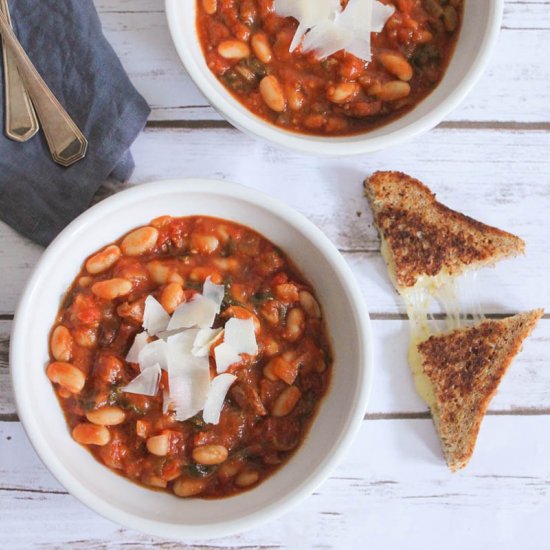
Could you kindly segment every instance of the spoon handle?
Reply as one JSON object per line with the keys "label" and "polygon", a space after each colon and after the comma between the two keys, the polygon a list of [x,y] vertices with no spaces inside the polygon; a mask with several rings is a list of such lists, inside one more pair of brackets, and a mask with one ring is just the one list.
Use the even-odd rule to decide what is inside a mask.
{"label": "spoon handle", "polygon": [[[11,52],[5,46],[2,48],[3,54],[5,97],[5,130],[7,137],[15,141],[21,142],[25,142],[37,133],[39,129],[38,121],[31,101],[19,74],[15,61]],[[11,26],[11,22],[7,0],[0,0],[0,9],[5,15]]]}
{"label": "spoon handle", "polygon": [[69,166],[85,156],[88,142],[82,133],[58,101],[44,81],[28,57],[15,35],[5,15],[0,12],[0,32],[7,47],[13,55],[21,77],[31,98],[42,126],[50,151],[55,162],[64,166]]}

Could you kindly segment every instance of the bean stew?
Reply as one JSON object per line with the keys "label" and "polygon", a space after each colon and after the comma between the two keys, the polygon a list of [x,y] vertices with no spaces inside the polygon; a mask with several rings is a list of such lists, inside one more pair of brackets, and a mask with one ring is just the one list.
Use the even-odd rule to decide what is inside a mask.
{"label": "bean stew", "polygon": [[237,100],[256,115],[282,128],[305,134],[343,136],[367,132],[390,122],[408,112],[434,90],[443,77],[459,35],[463,11],[463,0],[380,0],[396,8],[381,33],[372,34],[372,61],[368,63],[342,50],[324,59],[318,59],[313,52],[303,53],[300,46],[291,53],[289,47],[299,23],[292,17],[284,18],[274,13],[273,0],[197,0],[197,23],[198,33],[208,67]]}
{"label": "bean stew", "polygon": [[[65,296],[50,337],[50,362],[46,368],[74,439],[89,449],[96,459],[118,473],[144,486],[174,493],[180,497],[224,498],[255,486],[286,462],[303,440],[329,383],[332,358],[322,311],[313,289],[280,249],[253,230],[233,222],[199,216],[178,218],[165,216],[135,230],[90,256]],[[163,392],[169,385],[166,370],[162,370],[158,394],[150,397],[121,390],[139,374],[139,365],[125,360],[129,350],[142,327],[145,299],[153,295],[169,315],[200,292],[206,279],[224,287],[224,298],[214,324],[221,329],[230,318],[254,320],[258,350],[257,356],[242,354],[242,360],[230,366],[228,372],[237,376],[225,399],[218,425],[206,423],[200,414],[181,422],[176,420],[172,411],[163,407]],[[214,341],[208,352],[211,376],[215,376]]]}

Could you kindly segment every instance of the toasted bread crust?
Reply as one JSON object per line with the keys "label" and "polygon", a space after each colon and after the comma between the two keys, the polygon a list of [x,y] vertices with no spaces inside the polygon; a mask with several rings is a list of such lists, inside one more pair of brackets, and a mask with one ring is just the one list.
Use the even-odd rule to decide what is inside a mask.
{"label": "toasted bread crust", "polygon": [[543,310],[539,309],[504,319],[485,321],[472,327],[456,330],[446,334],[432,336],[417,346],[423,361],[423,370],[433,384],[438,408],[434,418],[448,465],[454,471],[465,467],[472,456],[482,420],[491,400],[513,359],[519,351],[524,340],[532,331],[543,314]]}
{"label": "toasted bread crust", "polygon": [[376,172],[364,182],[365,192],[374,213],[374,220],[391,254],[393,265],[389,266],[396,286],[401,290],[414,286],[420,276],[434,276],[443,271],[452,276],[460,274],[468,269],[492,264],[505,257],[517,255],[524,252],[525,242],[520,238],[494,227],[489,226],[453,210],[438,202],[433,192],[418,180],[400,172]]}

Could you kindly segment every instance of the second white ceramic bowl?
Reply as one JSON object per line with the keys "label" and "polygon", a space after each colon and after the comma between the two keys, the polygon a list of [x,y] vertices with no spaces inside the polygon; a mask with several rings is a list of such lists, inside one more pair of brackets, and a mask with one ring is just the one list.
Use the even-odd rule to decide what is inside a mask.
{"label": "second white ceramic bowl", "polygon": [[[202,180],[177,180],[138,186],[107,199],[88,210],[67,227],[46,250],[26,286],[16,313],[10,346],[10,364],[18,414],[35,449],[47,467],[72,494],[97,512],[128,527],[164,537],[180,538],[191,537],[212,538],[242,531],[285,512],[313,491],[330,473],[348,447],[361,424],[366,408],[372,373],[372,339],[366,306],[349,267],[325,235],[304,217],[283,204],[255,190],[221,182]],[[88,451],[72,440],[56,396],[44,371],[48,361],[48,336],[64,294],[87,256],[134,228],[164,214],[176,216],[207,215],[232,220],[255,229],[283,249],[313,285],[323,306],[335,358],[331,384],[304,443],[286,465],[256,488],[240,495],[220,500],[183,499],[136,485],[96,461]]]}
{"label": "second white ceramic bowl", "polygon": [[210,102],[227,120],[240,129],[279,146],[302,152],[326,155],[351,155],[377,151],[396,145],[436,126],[466,97],[485,70],[497,40],[502,18],[504,0],[465,0],[463,25],[456,49],[444,78],[435,90],[413,110],[389,124],[367,133],[346,137],[328,137],[299,134],[274,126],[249,111],[231,95],[212,73],[206,64],[197,34],[196,21],[196,0],[166,0],[166,13],[171,34],[178,53],[187,71],[195,83]]}

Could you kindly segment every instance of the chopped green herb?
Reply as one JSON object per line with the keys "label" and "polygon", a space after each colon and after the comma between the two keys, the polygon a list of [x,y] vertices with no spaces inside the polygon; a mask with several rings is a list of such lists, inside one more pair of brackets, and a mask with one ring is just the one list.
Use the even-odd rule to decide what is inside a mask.
{"label": "chopped green herb", "polygon": [[117,404],[122,392],[120,386],[115,386],[111,391],[107,399],[108,405],[112,406]]}
{"label": "chopped green herb", "polygon": [[185,284],[186,288],[201,291],[203,287],[203,283],[199,281],[187,280]]}
{"label": "chopped green herb", "polygon": [[242,306],[244,305],[240,302],[234,299],[231,293],[231,285],[232,284],[228,283],[225,286],[225,292],[223,300],[221,305],[221,309],[222,311],[226,309],[231,306]]}
{"label": "chopped green herb", "polygon": [[235,239],[229,238],[227,242],[224,245],[221,251],[220,255],[223,257],[228,257],[234,255],[234,254],[236,250],[236,244],[234,240]]}
{"label": "chopped green herb", "polygon": [[200,478],[208,476],[215,471],[216,467],[199,464],[189,464],[184,468],[184,472],[193,477],[198,477]]}
{"label": "chopped green herb", "polygon": [[252,295],[251,299],[249,300],[255,305],[260,305],[267,301],[275,299],[271,291],[259,291]]}
{"label": "chopped green herb", "polygon": [[147,410],[139,407],[133,403],[124,398],[122,398],[118,400],[117,404],[123,409],[134,413],[140,415],[145,415],[147,411]]}

